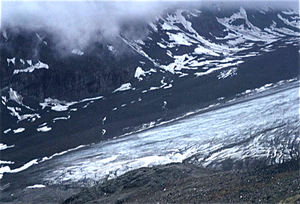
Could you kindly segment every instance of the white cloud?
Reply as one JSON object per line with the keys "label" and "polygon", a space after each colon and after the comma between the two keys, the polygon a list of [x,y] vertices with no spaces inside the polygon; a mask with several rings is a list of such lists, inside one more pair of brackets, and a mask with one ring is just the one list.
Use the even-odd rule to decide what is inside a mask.
{"label": "white cloud", "polygon": [[4,28],[10,26],[27,28],[28,29],[46,29],[56,34],[59,34],[63,41],[76,46],[76,48],[83,48],[91,40],[95,40],[94,37],[111,38],[118,35],[121,27],[126,23],[143,22],[149,22],[155,20],[155,17],[165,8],[156,2],[129,1],[125,2],[93,1],[32,1],[2,1],[2,10],[1,27]]}
{"label": "white cloud", "polygon": [[[192,8],[204,4],[210,6],[214,6],[218,3],[231,6],[237,4],[232,1],[205,1],[192,1],[188,2],[184,1],[179,2],[175,1],[149,1],[142,0],[138,1],[1,1],[1,28],[12,26],[21,27],[29,29],[46,29],[54,34],[58,37],[58,41],[71,49],[82,49],[92,41],[96,40],[100,41],[104,39],[110,40],[119,35],[120,29],[126,27],[129,29],[134,29],[134,33],[129,31],[130,35],[133,34],[141,35],[145,32],[143,28],[139,28],[142,23],[155,21],[157,16],[163,12],[164,10],[173,6],[187,6]],[[298,1],[293,0],[291,1],[278,2],[272,1],[246,1],[241,3],[250,6],[271,6],[286,7],[290,5],[298,6]],[[140,29],[138,33],[136,29]]]}

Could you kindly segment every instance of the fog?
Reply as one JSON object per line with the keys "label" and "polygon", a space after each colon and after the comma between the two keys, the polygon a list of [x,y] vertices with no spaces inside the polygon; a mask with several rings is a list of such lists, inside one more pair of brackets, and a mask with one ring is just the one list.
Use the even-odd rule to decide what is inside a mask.
{"label": "fog", "polygon": [[96,40],[111,40],[118,35],[122,26],[126,23],[135,23],[146,23],[155,20],[155,16],[159,15],[163,9],[159,4],[147,2],[112,2],[74,1],[61,2],[57,1],[35,2],[21,1],[9,2],[2,2],[1,28],[12,27],[20,27],[28,29],[45,29],[57,35],[61,41],[61,43],[82,49],[91,41]]}
{"label": "fog", "polygon": [[[157,17],[167,9],[175,7],[200,7],[204,5],[212,7],[220,6],[224,7],[229,7],[236,6],[236,2],[232,1],[225,2],[221,1],[206,2],[200,1],[192,1],[188,3],[184,1],[113,1],[44,1],[2,1],[1,6],[1,30],[10,27],[19,27],[31,30],[44,29],[53,34],[57,37],[57,44],[74,49],[83,49],[92,42],[97,41],[112,41],[119,36],[121,28],[127,27],[127,32],[131,37],[142,38],[147,35],[147,30],[140,26],[155,21]],[[298,11],[298,1],[283,2],[267,1],[263,1],[259,2],[255,1],[239,3],[244,6],[265,7],[294,7]]]}

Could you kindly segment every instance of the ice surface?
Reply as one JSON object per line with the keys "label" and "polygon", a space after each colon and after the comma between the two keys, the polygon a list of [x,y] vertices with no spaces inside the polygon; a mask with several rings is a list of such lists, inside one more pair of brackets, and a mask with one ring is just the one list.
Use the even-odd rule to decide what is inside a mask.
{"label": "ice surface", "polygon": [[[83,179],[98,180],[106,177],[113,178],[133,169],[139,168],[145,166],[149,166],[174,162],[180,162],[190,156],[199,153],[198,161],[204,166],[211,165],[229,158],[236,160],[242,159],[248,157],[265,157],[272,152],[279,150],[283,146],[287,145],[288,141],[296,137],[292,131],[288,137],[279,139],[281,146],[278,143],[270,146],[273,137],[277,137],[280,129],[286,120],[291,125],[298,125],[299,119],[299,101],[298,87],[253,100],[193,116],[167,124],[162,125],[155,128],[147,129],[154,126],[155,122],[151,124],[145,124],[143,128],[148,130],[129,135],[110,141],[104,142],[90,146],[84,150],[72,152],[61,157],[61,166],[54,169],[49,169],[48,175],[44,178],[47,182],[59,184],[65,182],[67,183],[79,181]],[[277,154],[271,157],[281,162],[283,153]],[[248,139],[250,134],[254,135],[253,142],[245,143],[241,142]],[[230,146],[230,144],[240,143],[243,145]],[[267,84],[263,87],[272,87],[272,84]],[[195,113],[192,112],[185,115],[191,115]],[[263,131],[269,128],[272,131]],[[209,106],[214,107],[219,104]]]}
{"label": "ice surface", "polygon": [[70,149],[59,153],[56,153],[49,157],[43,157],[42,160],[39,161],[39,163],[49,160],[50,160],[55,157],[60,156],[69,152],[70,152],[83,148],[89,146],[87,145],[81,145],[75,148]]}

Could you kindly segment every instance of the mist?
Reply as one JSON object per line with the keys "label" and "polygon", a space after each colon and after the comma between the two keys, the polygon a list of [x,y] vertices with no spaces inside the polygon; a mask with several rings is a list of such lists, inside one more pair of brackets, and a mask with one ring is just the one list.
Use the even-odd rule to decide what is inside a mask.
{"label": "mist", "polygon": [[[120,34],[120,29],[126,25],[131,25],[131,27],[137,24],[145,24],[155,20],[155,19],[163,10],[164,6],[162,6],[156,2],[122,2],[74,1],[61,2],[57,1],[34,2],[20,1],[10,2],[2,2],[1,29],[4,29],[8,27],[19,27],[31,30],[35,30],[44,29],[57,37],[60,44],[65,46],[82,49],[92,41],[103,41],[101,40],[111,41]],[[137,35],[142,35],[141,33],[137,33]]]}
{"label": "mist", "polygon": [[[237,2],[231,1],[226,2],[222,1],[210,1],[206,2],[202,1],[181,2],[175,1],[63,1],[2,1],[1,6],[1,29],[12,27],[20,27],[24,29],[33,30],[43,29],[57,37],[57,45],[60,47],[66,47],[69,49],[83,49],[91,43],[96,41],[100,42],[104,41],[109,42],[113,42],[119,35],[122,28],[126,27],[131,38],[142,38],[148,35],[147,31],[142,25],[156,21],[156,18],[166,10],[175,7],[187,7],[198,8],[203,5],[213,7],[222,2],[222,6],[227,7],[235,7]],[[266,7],[270,6],[277,7],[293,7],[298,8],[298,1],[281,2],[269,1],[247,1],[238,4],[242,4],[247,7]]]}

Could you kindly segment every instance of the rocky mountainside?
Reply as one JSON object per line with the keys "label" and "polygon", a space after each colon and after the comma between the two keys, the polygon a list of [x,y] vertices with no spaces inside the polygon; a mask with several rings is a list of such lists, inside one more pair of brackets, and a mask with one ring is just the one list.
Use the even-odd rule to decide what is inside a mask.
{"label": "rocky mountainside", "polygon": [[[109,41],[100,38],[83,48],[63,45],[51,30],[42,28],[1,27],[1,141],[0,146],[1,156],[0,177],[4,183],[0,188],[5,190],[22,188],[34,179],[49,185],[67,182],[75,175],[81,180],[91,169],[91,164],[96,166],[89,175],[102,175],[97,165],[103,165],[108,176],[118,175],[118,171],[124,173],[141,165],[147,159],[146,164],[152,164],[152,158],[157,162],[184,161],[217,169],[243,169],[258,163],[257,157],[268,158],[262,163],[278,163],[299,157],[299,116],[295,110],[299,109],[297,90],[299,86],[299,14],[291,9],[283,9],[271,6],[265,8],[236,6],[229,9],[217,5],[213,7],[173,7],[156,16],[154,20],[144,23],[140,22],[133,24],[126,22],[122,25],[119,34]],[[179,125],[173,122],[198,113],[209,113],[183,122]],[[155,130],[148,132],[141,132],[158,126],[167,128],[158,134]],[[212,116],[209,111],[230,107],[224,110],[229,112],[215,111],[219,114]],[[170,130],[168,124],[176,124],[179,129]],[[16,181],[26,177],[31,178],[23,182]],[[64,161],[60,163],[53,163],[56,159]],[[238,155],[242,162],[235,160]],[[114,163],[121,168],[113,168]],[[48,169],[41,173],[42,168]],[[235,118],[227,119],[230,115]],[[234,111],[234,107],[241,111]]]}
{"label": "rocky mountainside", "polygon": [[[58,51],[55,36],[44,30],[27,30],[23,28],[9,28],[2,30],[1,41],[1,86],[3,91],[12,88],[24,97],[31,97],[41,102],[47,97],[69,101],[98,96],[104,94],[110,93],[123,84],[129,82],[134,83],[134,75],[140,83],[135,83],[136,88],[145,86],[144,78],[148,79],[150,74],[158,78],[157,74],[166,72],[174,75],[170,76],[166,74],[163,88],[171,86],[169,81],[177,81],[192,88],[197,84],[187,84],[179,80],[190,74],[202,83],[197,86],[205,90],[217,89],[220,82],[223,87],[227,80],[233,89],[243,86],[240,90],[223,89],[219,96],[237,94],[247,88],[251,90],[254,86],[260,86],[287,78],[297,76],[297,55],[282,55],[281,52],[296,52],[299,32],[298,14],[288,11],[280,11],[252,9],[247,11],[242,6],[239,10],[219,11],[209,9],[173,10],[161,16],[157,17],[157,21],[143,26],[149,31],[146,39],[134,39],[130,34],[137,31],[124,28],[114,43],[98,42],[81,51],[77,49]],[[204,87],[199,85],[209,82],[208,86],[213,83],[212,87]],[[281,60],[274,62],[275,56],[283,56]],[[251,70],[244,68],[246,63]],[[245,62],[250,58],[251,64]],[[155,87],[155,83],[150,84]]]}
{"label": "rocky mountainside", "polygon": [[79,193],[65,200],[64,203],[155,203],[251,203],[300,203],[299,174],[299,163],[295,161],[269,167],[259,168],[249,171],[222,172],[205,169],[193,165],[181,164],[171,164],[164,166],[160,166],[149,168],[143,168],[129,172],[116,179],[105,182],[91,188],[85,188]]}

